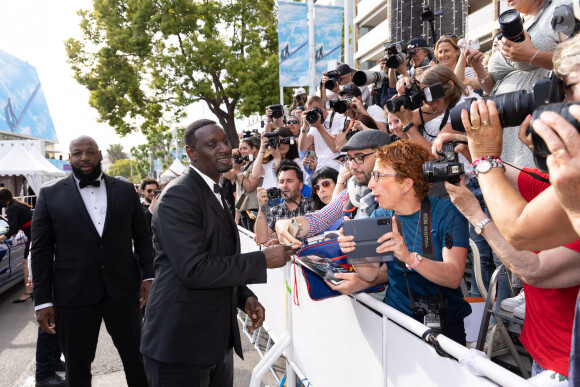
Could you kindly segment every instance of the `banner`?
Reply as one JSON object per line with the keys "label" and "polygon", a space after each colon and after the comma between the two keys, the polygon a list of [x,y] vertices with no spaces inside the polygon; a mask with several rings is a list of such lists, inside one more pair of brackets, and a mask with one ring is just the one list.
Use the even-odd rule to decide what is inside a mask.
{"label": "banner", "polygon": [[309,82],[308,32],[307,15],[307,4],[294,2],[278,2],[278,30],[279,52],[279,73],[280,87],[295,86],[307,86]]}
{"label": "banner", "polygon": [[322,72],[329,71],[328,62],[333,60],[333,63],[341,61],[342,52],[343,14],[343,7],[331,6],[315,5],[315,35],[316,83],[320,83]]}

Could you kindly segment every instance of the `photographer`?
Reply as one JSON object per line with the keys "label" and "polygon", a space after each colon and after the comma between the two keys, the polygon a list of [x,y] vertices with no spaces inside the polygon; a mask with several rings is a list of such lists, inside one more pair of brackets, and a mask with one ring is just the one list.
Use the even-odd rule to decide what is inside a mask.
{"label": "photographer", "polygon": [[[312,211],[314,207],[314,203],[312,199],[307,197],[303,197],[301,193],[303,185],[303,173],[300,167],[295,163],[291,161],[284,160],[280,164],[276,172],[278,179],[278,192],[276,195],[272,189],[258,188],[257,196],[260,209],[255,225],[256,243],[263,244],[269,241],[276,223],[277,219],[288,219],[303,215]],[[284,202],[273,207],[269,208],[268,203],[274,196],[283,198]]]}
{"label": "photographer", "polygon": [[298,149],[294,137],[288,128],[282,127],[276,132],[262,134],[260,149],[252,168],[252,177],[255,179],[263,178],[262,188],[269,188],[278,186],[275,170],[276,171],[282,160],[287,160],[294,161],[302,170],[303,167],[298,154]]}
{"label": "photographer", "polygon": [[[393,231],[377,239],[380,244],[376,253],[394,252],[395,259],[386,263],[389,282],[385,299],[386,304],[426,324],[439,324],[444,335],[462,345],[466,345],[466,339],[463,319],[471,313],[471,307],[463,298],[459,286],[464,274],[467,256],[468,240],[467,221],[449,201],[427,196],[429,186],[423,177],[423,165],[428,159],[429,152],[412,140],[401,140],[378,149],[376,162],[368,185],[381,208],[374,211],[371,217],[393,217]],[[380,263],[354,265],[358,274],[367,281],[374,281],[380,272]],[[357,248],[352,236],[340,236],[339,241],[341,249],[345,254]],[[427,309],[435,320],[423,319]],[[423,245],[432,245],[432,251],[423,251]],[[428,216],[431,221],[426,225],[421,219]],[[425,242],[425,238],[432,239],[430,243]]]}
{"label": "photographer", "polygon": [[301,122],[300,118],[296,115],[291,115],[288,120],[287,122],[287,126],[290,130],[291,131],[293,136],[298,140],[299,136],[300,136]]}
{"label": "photographer", "polygon": [[[332,71],[324,72],[321,81],[321,96],[323,102],[329,99],[337,99],[339,91],[342,89],[341,85],[345,85],[352,83],[353,71],[348,64],[340,64]],[[372,104],[370,93],[368,87],[364,86],[361,91],[361,98],[364,103],[368,105]],[[326,89],[332,83],[332,88]]]}
{"label": "photographer", "polygon": [[330,113],[325,109],[321,98],[317,96],[310,96],[305,104],[306,111],[301,114],[302,126],[301,133],[298,141],[300,151],[306,151],[313,143],[318,159],[318,168],[328,166],[338,170],[340,166],[332,159],[338,155],[335,143],[337,135],[343,127],[345,118],[343,114],[340,114],[333,111]]}
{"label": "photographer", "polygon": [[357,114],[366,115],[374,120],[378,129],[387,132],[387,127],[386,123],[387,121],[385,112],[379,105],[364,105],[362,101],[361,92],[360,88],[352,83],[350,83],[343,88],[339,93],[339,98],[342,100],[351,100],[350,108],[344,114],[353,119]]}
{"label": "photographer", "polygon": [[361,131],[366,130],[378,130],[377,124],[369,115],[358,114],[350,120],[345,122],[345,128],[337,135],[335,143],[337,148],[344,146],[352,136]]}
{"label": "photographer", "polygon": [[272,132],[279,128],[284,127],[285,119],[284,114],[284,110],[283,105],[277,104],[275,105],[271,105],[266,107],[266,123],[264,129],[264,133]]}
{"label": "photographer", "polygon": [[425,39],[421,38],[412,38],[407,45],[407,57],[409,61],[410,67],[408,73],[412,78],[417,79],[421,76],[424,71],[429,68],[430,64],[433,59],[433,55]]}
{"label": "photographer", "polygon": [[[522,90],[530,92],[537,81],[548,76],[553,67],[552,58],[557,45],[564,40],[564,35],[554,32],[551,23],[555,7],[569,1],[536,0],[534,1],[522,1],[508,2],[508,8],[518,10],[524,19],[523,41],[519,42],[511,41],[505,35],[498,43],[499,49],[493,53],[488,63],[488,72],[483,65],[483,54],[476,49],[472,52],[466,51],[467,63],[472,65],[483,89],[491,96]],[[504,161],[527,167],[534,167],[533,155],[528,148],[518,140],[518,127],[505,127],[503,133],[503,150],[501,156]]]}
{"label": "photographer", "polygon": [[294,90],[292,106],[291,104],[290,112],[295,110],[299,107],[304,107],[305,103],[307,99],[307,94],[305,89],[301,87]]}
{"label": "photographer", "polygon": [[256,188],[262,185],[263,178],[257,179],[252,174],[253,163],[257,158],[260,147],[260,139],[252,135],[252,132],[246,132],[240,143],[239,150],[232,150],[233,160],[233,168],[229,172],[222,174],[226,179],[236,180],[236,221],[239,215],[239,224],[243,227],[249,230],[253,230],[253,228],[258,209],[258,202],[256,194]]}

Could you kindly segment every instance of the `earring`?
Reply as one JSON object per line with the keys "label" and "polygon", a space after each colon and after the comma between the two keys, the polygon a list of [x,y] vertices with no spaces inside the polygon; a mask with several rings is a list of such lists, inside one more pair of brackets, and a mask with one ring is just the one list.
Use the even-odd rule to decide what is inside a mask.
{"label": "earring", "polygon": [[403,195],[407,195],[405,194],[409,191],[405,191],[404,190]]}

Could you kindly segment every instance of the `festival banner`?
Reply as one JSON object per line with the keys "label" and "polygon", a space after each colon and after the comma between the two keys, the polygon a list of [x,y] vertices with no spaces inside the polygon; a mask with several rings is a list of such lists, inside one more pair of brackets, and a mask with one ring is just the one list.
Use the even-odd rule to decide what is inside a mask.
{"label": "festival banner", "polygon": [[307,86],[309,82],[308,30],[307,15],[307,3],[285,2],[280,1],[278,4],[278,30],[279,52],[279,73],[280,87],[295,86]]}
{"label": "festival banner", "polygon": [[329,71],[328,62],[333,60],[333,63],[341,61],[342,50],[343,14],[343,7],[319,5],[315,5],[315,35],[316,83],[320,83],[322,72]]}

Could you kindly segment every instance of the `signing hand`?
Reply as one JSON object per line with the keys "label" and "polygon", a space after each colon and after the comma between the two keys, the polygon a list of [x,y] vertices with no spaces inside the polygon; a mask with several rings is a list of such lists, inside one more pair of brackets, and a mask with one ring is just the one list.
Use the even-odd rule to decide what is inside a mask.
{"label": "signing hand", "polygon": [[252,321],[252,326],[248,328],[248,332],[251,333],[256,329],[262,326],[265,319],[265,310],[261,303],[257,299],[255,296],[251,296],[246,299],[244,309],[245,313],[249,316]]}

